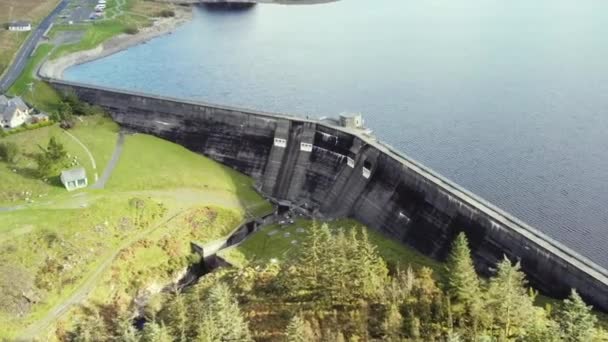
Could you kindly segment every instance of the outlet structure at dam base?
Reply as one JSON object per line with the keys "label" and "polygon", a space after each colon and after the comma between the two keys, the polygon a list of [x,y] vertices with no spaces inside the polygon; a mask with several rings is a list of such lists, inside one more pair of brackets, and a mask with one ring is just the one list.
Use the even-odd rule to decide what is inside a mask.
{"label": "outlet structure at dam base", "polygon": [[576,288],[585,300],[601,310],[608,312],[608,271],[570,249],[381,142],[362,130],[345,127],[325,121],[311,120],[293,116],[241,109],[50,79],[50,83],[61,92],[75,92],[82,100],[105,108],[117,123],[131,130],[155,135],[182,145],[254,178],[261,193],[279,204],[300,206],[325,219],[351,217],[431,257],[444,260],[454,238],[461,231],[467,234],[476,268],[482,274],[491,274],[491,269],[505,256],[514,261],[519,261],[531,284],[545,294],[559,298],[567,296],[571,288]]}

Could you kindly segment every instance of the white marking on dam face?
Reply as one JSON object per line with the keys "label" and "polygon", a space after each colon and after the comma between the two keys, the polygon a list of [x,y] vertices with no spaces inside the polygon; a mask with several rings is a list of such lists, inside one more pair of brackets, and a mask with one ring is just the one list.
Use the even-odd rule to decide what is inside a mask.
{"label": "white marking on dam face", "polygon": [[287,144],[287,140],[286,139],[278,138],[274,138],[274,146],[278,147],[285,148]]}
{"label": "white marking on dam face", "polygon": [[332,138],[334,138],[334,136],[330,134],[323,132],[319,132],[322,136],[323,141],[327,141]]}
{"label": "white marking on dam face", "polygon": [[301,151],[310,152],[312,152],[313,146],[312,144],[308,143],[301,142]]}
{"label": "white marking on dam face", "polygon": [[159,124],[167,126],[172,125],[172,124],[167,122],[156,120],[155,122]]}
{"label": "white marking on dam face", "polygon": [[406,215],[402,212],[400,210],[399,215],[399,219],[403,220],[406,223],[404,224],[408,224],[409,223],[411,219]]}
{"label": "white marking on dam face", "polygon": [[347,157],[347,165],[352,168],[356,167],[355,166],[355,163],[354,159],[353,159],[349,157]]}
{"label": "white marking on dam face", "polygon": [[368,178],[371,176],[371,170],[364,167],[362,169],[362,176],[367,179]]}

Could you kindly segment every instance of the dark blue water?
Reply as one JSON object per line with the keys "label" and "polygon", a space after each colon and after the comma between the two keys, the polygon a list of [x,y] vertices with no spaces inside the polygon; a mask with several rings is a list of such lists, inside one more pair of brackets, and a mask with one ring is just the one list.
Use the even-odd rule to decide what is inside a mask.
{"label": "dark blue water", "polygon": [[608,266],[608,48],[608,2],[604,0],[575,1],[551,0],[345,0],[335,3],[311,6],[259,5],[251,11],[226,13],[195,9],[195,19],[174,33],[113,56],[67,70],[68,79],[122,88],[239,106],[316,116],[330,116],[345,111],[363,112],[369,126],[385,141],[604,266]]}

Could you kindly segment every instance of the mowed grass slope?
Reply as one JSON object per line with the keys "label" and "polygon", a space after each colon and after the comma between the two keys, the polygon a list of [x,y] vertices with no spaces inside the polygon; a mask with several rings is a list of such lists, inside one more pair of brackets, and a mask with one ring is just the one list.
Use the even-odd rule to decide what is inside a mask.
{"label": "mowed grass slope", "polygon": [[[83,148],[63,131],[57,124],[15,134],[0,138],[0,142],[13,142],[17,144],[20,152],[15,164],[9,164],[0,160],[0,206],[8,206],[22,203],[27,197],[36,201],[44,200],[49,196],[65,194],[65,190],[59,182],[58,177],[54,177],[45,182],[36,176],[37,165],[33,154],[40,152],[40,147],[46,147],[50,138],[54,137],[65,146],[64,147],[69,154],[76,157],[79,165],[84,166],[87,172],[89,184],[93,184],[95,171],[100,175],[112,154],[117,138],[118,126],[108,118],[100,116],[91,116],[82,118],[70,133],[81,139],[91,152],[97,162],[97,170],[93,169],[89,156]],[[32,193],[26,195],[22,192]]]}
{"label": "mowed grass slope", "polygon": [[201,156],[179,145],[149,135],[135,134],[126,137],[125,144],[121,158],[106,187],[112,190],[176,189],[195,189],[207,191],[237,199],[246,207],[251,208],[254,214],[266,212],[271,209],[270,204],[254,191],[252,179],[212,160]]}
{"label": "mowed grass slope", "polygon": [[[276,224],[267,226],[254,234],[238,246],[220,252],[221,256],[234,265],[243,266],[251,262],[267,262],[272,259],[283,262],[291,258],[293,254],[297,252],[306,238],[309,227],[314,223],[310,220],[298,219],[292,224]],[[351,229],[365,230],[371,242],[376,246],[379,253],[391,267],[404,267],[411,264],[415,269],[422,266],[431,267],[438,275],[443,272],[442,264],[398,242],[391,239],[372,229],[366,227],[357,221],[350,219],[342,219],[325,223],[333,230],[342,229],[346,232]],[[315,224],[324,224],[320,221]]]}

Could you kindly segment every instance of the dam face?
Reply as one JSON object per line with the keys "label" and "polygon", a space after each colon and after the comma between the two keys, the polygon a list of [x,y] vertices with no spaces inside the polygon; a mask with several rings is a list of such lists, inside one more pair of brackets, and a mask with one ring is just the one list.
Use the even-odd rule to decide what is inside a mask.
{"label": "dam face", "polygon": [[279,202],[310,208],[319,218],[351,217],[429,256],[442,260],[448,252],[453,238],[463,230],[468,236],[476,268],[480,273],[489,275],[492,267],[505,256],[514,261],[519,261],[531,284],[542,292],[559,298],[567,296],[571,288],[576,288],[586,300],[604,311],[608,311],[608,272],[587,259],[499,209],[486,202],[389,147],[362,133],[317,121],[277,114],[267,113],[103,88],[50,79],[52,85],[63,92],[74,91],[82,100],[105,108],[121,126],[136,131],[155,135],[177,143],[231,167],[254,178],[259,189],[264,195]]}

